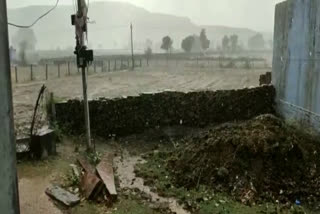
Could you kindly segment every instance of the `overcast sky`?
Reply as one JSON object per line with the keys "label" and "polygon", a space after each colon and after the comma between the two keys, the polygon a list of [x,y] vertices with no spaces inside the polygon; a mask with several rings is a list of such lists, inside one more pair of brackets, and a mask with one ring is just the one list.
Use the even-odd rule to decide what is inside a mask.
{"label": "overcast sky", "polygon": [[[158,12],[190,17],[193,22],[199,24],[222,25],[238,27],[246,27],[261,31],[273,31],[274,13],[274,7],[277,2],[280,2],[284,0],[118,0],[120,1],[129,2],[138,6],[144,7],[144,8],[153,12]],[[55,0],[7,0],[8,8],[20,7],[39,4],[44,5],[55,4]],[[72,4],[72,0],[60,0],[60,4]],[[91,3],[98,0],[90,0]]]}

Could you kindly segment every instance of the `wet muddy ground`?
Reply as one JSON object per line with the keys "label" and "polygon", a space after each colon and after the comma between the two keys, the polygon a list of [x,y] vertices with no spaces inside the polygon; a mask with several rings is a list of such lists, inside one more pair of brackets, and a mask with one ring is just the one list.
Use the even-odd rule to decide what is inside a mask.
{"label": "wet muddy ground", "polygon": [[157,193],[151,191],[150,187],[145,185],[143,178],[137,177],[134,171],[135,167],[138,163],[142,163],[145,161],[138,156],[132,156],[126,151],[124,151],[121,158],[117,158],[115,161],[115,165],[117,169],[117,175],[120,182],[120,188],[138,189],[141,192],[145,194],[150,198],[152,203],[163,204],[167,205],[171,212],[178,214],[189,214],[189,212],[182,207],[177,201],[176,199],[172,198],[167,198],[159,196]]}
{"label": "wet muddy ground", "polygon": [[[97,140],[97,151],[102,155],[106,152],[112,152],[116,154],[114,161],[114,167],[116,170],[116,176],[119,183],[117,190],[119,193],[119,201],[110,208],[105,205],[97,204],[94,202],[88,202],[83,199],[79,206],[71,209],[62,206],[48,197],[45,193],[46,188],[52,184],[65,185],[67,186],[69,177],[72,171],[70,165],[76,163],[76,158],[81,155],[84,150],[84,146],[80,143],[82,139],[64,138],[62,143],[58,144],[58,155],[42,161],[37,162],[25,160],[18,163],[18,169],[21,213],[26,214],[44,213],[53,214],[94,214],[109,213],[118,214],[127,213],[126,210],[133,210],[132,214],[148,213],[152,214],[169,213],[185,214],[190,213],[183,209],[174,198],[167,198],[159,196],[157,193],[151,191],[150,187],[144,185],[144,179],[136,177],[134,170],[137,163],[143,163],[143,159],[141,158],[141,154],[154,148],[159,141],[145,146],[137,147],[143,140],[146,143],[141,134],[141,138],[136,136],[132,136],[125,139],[105,141]],[[156,211],[161,208],[169,211]],[[75,148],[78,148],[80,152],[75,152]]]}

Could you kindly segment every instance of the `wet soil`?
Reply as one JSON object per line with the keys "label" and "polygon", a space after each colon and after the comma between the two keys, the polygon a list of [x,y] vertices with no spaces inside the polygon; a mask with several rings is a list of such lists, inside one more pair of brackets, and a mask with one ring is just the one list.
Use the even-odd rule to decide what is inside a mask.
{"label": "wet soil", "polygon": [[156,193],[152,192],[150,187],[144,185],[144,182],[143,178],[136,177],[134,170],[137,163],[143,163],[143,159],[137,156],[130,156],[128,152],[124,151],[121,157],[118,157],[115,161],[115,165],[117,169],[117,175],[119,179],[121,188],[137,189],[141,192],[148,195],[150,198],[152,203],[161,204],[167,204],[172,213],[181,214],[189,214],[189,212],[182,207],[182,206],[178,204],[177,200],[173,198],[165,198],[160,196]]}

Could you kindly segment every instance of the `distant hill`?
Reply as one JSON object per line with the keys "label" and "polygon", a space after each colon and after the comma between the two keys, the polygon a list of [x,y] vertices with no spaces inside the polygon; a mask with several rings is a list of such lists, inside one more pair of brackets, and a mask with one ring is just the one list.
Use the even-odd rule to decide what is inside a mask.
{"label": "distant hill", "polygon": [[[144,9],[128,3],[118,2],[95,2],[90,4],[89,13],[90,20],[95,23],[89,25],[89,30],[88,41],[91,48],[98,49],[129,50],[130,33],[129,26],[132,21],[134,28],[134,37],[135,49],[143,51],[147,39],[153,40],[153,49],[156,51],[160,49],[161,40],[163,36],[169,35],[174,39],[174,48],[180,48],[182,39],[191,34],[199,34],[202,27],[205,28],[208,36],[214,47],[220,44],[221,40],[224,35],[238,34],[241,41],[246,45],[248,38],[258,32],[253,30],[242,28],[236,28],[221,26],[199,26],[193,23],[189,18],[157,13],[152,13]],[[73,6],[60,6],[37,24],[34,29],[37,39],[37,49],[68,49],[72,50],[75,44],[74,33],[74,27],[71,25],[70,16],[75,10]],[[31,6],[26,8],[10,9],[8,14],[10,22],[21,24],[29,24],[42,13],[48,10],[51,6]],[[9,27],[11,40],[16,32],[16,28]],[[271,39],[270,34],[266,34],[266,40]]]}

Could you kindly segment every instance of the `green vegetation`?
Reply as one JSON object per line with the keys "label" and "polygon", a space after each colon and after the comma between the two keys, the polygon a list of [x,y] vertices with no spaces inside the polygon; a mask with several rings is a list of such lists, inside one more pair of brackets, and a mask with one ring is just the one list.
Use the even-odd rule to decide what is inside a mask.
{"label": "green vegetation", "polygon": [[75,207],[69,210],[68,209],[68,213],[73,214],[99,214],[103,213],[102,210],[104,208],[94,203],[90,203],[90,202],[85,201],[81,203],[81,205]]}
{"label": "green vegetation", "polygon": [[127,213],[134,214],[159,214],[161,213],[152,209],[147,205],[141,201],[139,200],[134,196],[131,195],[126,198],[121,198],[118,203],[117,203],[113,209],[113,214],[129,214]]}
{"label": "green vegetation", "polygon": [[88,159],[91,164],[96,166],[97,165],[100,163],[102,156],[102,154],[97,151],[92,151],[94,152],[87,153],[87,155]]}

